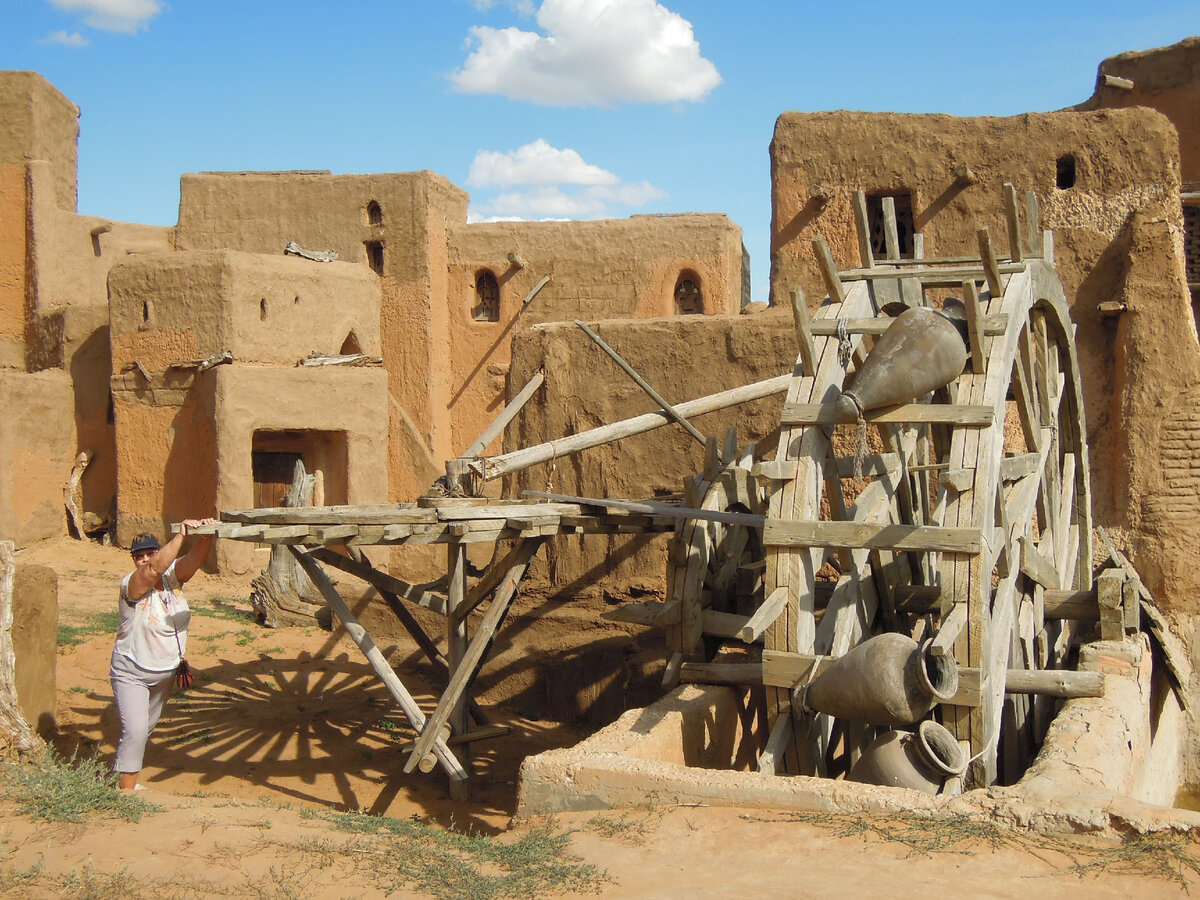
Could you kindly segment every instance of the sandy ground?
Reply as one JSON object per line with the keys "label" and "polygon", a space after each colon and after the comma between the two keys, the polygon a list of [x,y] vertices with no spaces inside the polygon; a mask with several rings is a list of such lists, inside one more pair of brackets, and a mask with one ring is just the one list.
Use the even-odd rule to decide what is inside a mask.
{"label": "sandy ground", "polygon": [[[406,887],[393,891],[358,839],[333,829],[325,817],[332,812],[354,811],[440,823],[514,840],[546,822],[513,822],[519,761],[527,754],[579,740],[581,729],[519,717],[502,706],[485,707],[496,722],[511,726],[512,736],[476,745],[476,777],[471,803],[450,802],[442,776],[402,773],[405,756],[396,747],[413,734],[351,640],[317,628],[264,629],[249,616],[249,580],[228,580],[200,573],[186,590],[194,612],[188,657],[201,676],[193,690],[172,699],[148,751],[142,795],[162,808],[136,823],[96,817],[81,825],[33,824],[8,802],[0,803],[0,897],[121,896],[344,897],[426,896]],[[1097,850],[1110,846],[1092,837],[1070,846],[1026,841],[993,846],[981,839],[954,842],[927,853],[880,833],[897,823],[796,821],[792,816],[756,810],[676,807],[560,816],[548,823],[555,831],[571,831],[570,852],[607,875],[599,888],[603,897],[726,897],[742,889],[819,897],[926,897],[932,887],[971,897],[1149,897],[1184,896],[1186,888],[1170,876],[1171,862],[1130,874]],[[58,652],[58,750],[112,757],[117,733],[107,672],[112,636],[101,633]],[[80,626],[115,607],[117,582],[130,566],[125,552],[63,540],[22,551],[17,560],[50,565],[60,573],[60,623]],[[436,697],[405,668],[416,657],[411,647],[384,648],[423,707],[431,709]],[[1200,877],[1187,871],[1183,884],[1200,889]],[[13,879],[40,865],[37,878]]]}

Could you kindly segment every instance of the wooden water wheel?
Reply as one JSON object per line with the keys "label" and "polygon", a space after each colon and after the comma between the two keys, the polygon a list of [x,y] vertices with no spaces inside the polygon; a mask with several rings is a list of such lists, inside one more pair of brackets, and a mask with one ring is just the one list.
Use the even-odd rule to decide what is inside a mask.
{"label": "wooden water wheel", "polygon": [[[677,530],[670,581],[680,612],[672,649],[693,661],[703,656],[703,633],[762,640],[762,673],[771,732],[759,769],[820,776],[844,773],[877,729],[809,711],[797,699],[821,667],[874,635],[897,631],[931,643],[930,652],[954,657],[961,677],[957,694],[932,711],[971,756],[967,785],[1015,782],[1032,758],[1054,711],[1054,699],[1038,688],[1069,662],[1071,624],[1055,617],[1055,604],[1073,590],[1091,588],[1091,518],[1087,451],[1074,331],[1050,252],[1051,240],[1031,222],[1022,241],[1013,202],[1009,204],[1011,256],[997,261],[985,229],[979,232],[980,259],[900,260],[898,252],[876,263],[864,241],[862,268],[838,272],[820,237],[815,242],[830,295],[810,320],[798,289],[793,296],[800,353],[786,401],[775,458],[753,466],[768,507],[761,538],[766,573],[756,607],[738,629],[721,619],[719,575],[736,563],[718,557],[712,523],[690,522]],[[964,372],[942,388],[903,404],[865,412],[866,456],[854,425],[843,424],[834,407],[895,313],[911,306],[941,306],[948,292],[962,300],[967,310],[968,362]],[[730,462],[706,482],[702,508],[719,509],[729,502]]]}

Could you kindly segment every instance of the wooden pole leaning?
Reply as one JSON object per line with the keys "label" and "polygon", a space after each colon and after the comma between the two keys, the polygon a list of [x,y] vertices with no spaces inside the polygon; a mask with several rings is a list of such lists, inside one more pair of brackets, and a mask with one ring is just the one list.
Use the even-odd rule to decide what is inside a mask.
{"label": "wooden pole leaning", "polygon": [[510,421],[516,416],[545,380],[544,374],[539,370],[496,418],[462,455],[466,458],[478,457],[495,438],[500,434]]}
{"label": "wooden pole leaning", "polygon": [[584,323],[575,319],[575,324],[587,334],[589,338],[605,351],[624,372],[668,414],[688,431],[690,435],[703,445],[707,442],[707,438],[669,403],[656,392],[640,375],[595,332]]}
{"label": "wooden pole leaning", "polygon": [[[426,719],[420,708],[365,629],[361,625],[337,591],[320,565],[301,547],[289,545],[289,549],[342,622],[347,632],[359,647],[371,666],[400,707],[414,729],[419,732],[423,729]],[[432,753],[450,777],[452,793],[456,790],[454,785],[467,783],[468,773],[440,735],[434,743]]]}

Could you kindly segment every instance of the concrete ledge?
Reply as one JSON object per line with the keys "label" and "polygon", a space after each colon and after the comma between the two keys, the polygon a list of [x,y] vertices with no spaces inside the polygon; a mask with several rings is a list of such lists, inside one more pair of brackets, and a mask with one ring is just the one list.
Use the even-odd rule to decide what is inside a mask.
{"label": "concrete ledge", "polygon": [[572,748],[549,751],[526,759],[521,767],[518,816],[653,804],[700,804],[749,808],[854,813],[925,812],[932,816],[979,815],[1017,826],[1068,832],[1134,829],[1139,832],[1200,827],[1200,814],[1130,796],[1129,791],[1152,782],[1153,796],[1171,798],[1178,783],[1147,779],[1146,766],[1162,755],[1154,743],[1181,746],[1179,730],[1184,720],[1163,703],[1152,739],[1149,718],[1152,659],[1145,637],[1098,649],[1107,661],[1123,661],[1124,675],[1108,675],[1105,698],[1069,701],[1056,718],[1037,759],[1019,785],[976,790],[956,797],[936,797],[914,791],[800,776],[768,776],[749,770],[756,751],[746,726],[747,712],[737,692],[727,687],[683,685],[649,707],[627,711],[616,722]]}

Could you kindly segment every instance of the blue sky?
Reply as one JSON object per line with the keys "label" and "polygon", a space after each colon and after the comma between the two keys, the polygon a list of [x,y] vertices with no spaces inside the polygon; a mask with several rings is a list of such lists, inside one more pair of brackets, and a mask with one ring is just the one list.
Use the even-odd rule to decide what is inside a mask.
{"label": "blue sky", "polygon": [[1200,30],[1197,0],[1090,0],[916,3],[695,0],[352,0],[342,3],[201,0],[0,0],[0,68],[37,70],[81,108],[79,212],[124,221],[171,226],[177,220],[179,175],[206,170],[327,169],[339,174],[433,169],[471,193],[471,218],[592,218],[640,213],[725,212],[741,227],[752,259],[753,299],[766,299],[769,270],[769,145],[776,116],[787,110],[853,109],[1001,116],[1063,108],[1091,95],[1098,62],[1116,53],[1171,44]]}

